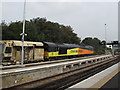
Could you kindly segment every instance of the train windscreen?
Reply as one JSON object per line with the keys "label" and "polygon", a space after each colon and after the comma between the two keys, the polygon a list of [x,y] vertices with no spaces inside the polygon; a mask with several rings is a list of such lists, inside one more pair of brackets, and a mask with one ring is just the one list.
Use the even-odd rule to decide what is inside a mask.
{"label": "train windscreen", "polygon": [[12,47],[6,47],[5,53],[11,53]]}

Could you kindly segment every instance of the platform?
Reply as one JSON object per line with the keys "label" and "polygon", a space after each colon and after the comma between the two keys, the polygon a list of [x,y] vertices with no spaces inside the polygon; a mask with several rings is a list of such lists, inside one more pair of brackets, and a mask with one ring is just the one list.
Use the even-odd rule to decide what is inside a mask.
{"label": "platform", "polygon": [[7,88],[22,84],[29,82],[30,82],[41,79],[52,76],[69,71],[73,69],[78,68],[78,67],[75,66],[76,64],[80,66],[79,67],[82,65],[82,62],[86,62],[86,64],[89,64],[89,61],[94,62],[98,62],[102,60],[106,60],[112,58],[114,58],[110,55],[103,55],[103,56],[91,58],[88,59],[78,60],[70,62],[68,62],[54,63],[47,65],[49,64],[37,66],[27,67],[23,67],[15,69],[16,68],[5,70],[0,71],[0,77],[2,85],[0,88]]}
{"label": "platform", "polygon": [[[94,75],[76,84],[72,86],[65,90],[69,90],[77,88],[82,88],[80,89],[84,88],[84,90],[86,89],[95,88],[100,88],[104,85],[117,74],[120,70],[120,62],[102,71],[101,72]],[[118,84],[117,82],[116,84]]]}

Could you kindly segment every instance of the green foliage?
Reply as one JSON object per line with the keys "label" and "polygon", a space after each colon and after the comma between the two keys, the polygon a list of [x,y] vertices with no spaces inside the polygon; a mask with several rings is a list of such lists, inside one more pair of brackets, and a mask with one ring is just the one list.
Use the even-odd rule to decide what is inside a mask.
{"label": "green foliage", "polygon": [[22,23],[20,22],[15,22],[11,23],[8,27],[8,25],[4,23],[2,23],[2,39],[5,40],[10,40],[14,39],[15,40],[19,40],[20,38],[20,34],[22,31],[21,32],[22,27]]}
{"label": "green foliage", "polygon": [[[34,18],[29,21],[26,21],[25,32],[28,35],[25,38],[26,41],[45,41],[59,43],[65,43],[80,44],[80,38],[76,36],[78,35],[74,33],[72,28],[70,27],[72,26],[68,26],[60,25],[60,24],[45,20],[47,19],[45,18]],[[18,21],[19,22],[11,22],[9,25],[5,24],[5,22],[2,23],[2,39],[5,40],[21,40],[21,36],[20,35],[22,32],[22,22]]]}

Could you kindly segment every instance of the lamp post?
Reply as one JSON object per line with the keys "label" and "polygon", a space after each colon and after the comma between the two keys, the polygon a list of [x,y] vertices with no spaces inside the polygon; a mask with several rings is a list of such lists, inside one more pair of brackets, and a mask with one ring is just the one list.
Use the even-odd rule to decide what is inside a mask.
{"label": "lamp post", "polygon": [[21,63],[22,67],[23,66],[24,60],[24,36],[26,36],[25,32],[24,34],[25,28],[25,10],[26,4],[26,0],[25,0],[24,5],[23,20],[23,33],[19,34],[22,36],[22,50]]}
{"label": "lamp post", "polygon": [[106,40],[105,47],[105,54],[107,54],[107,37],[106,33],[107,35],[106,30],[106,23],[105,26],[105,42]]}

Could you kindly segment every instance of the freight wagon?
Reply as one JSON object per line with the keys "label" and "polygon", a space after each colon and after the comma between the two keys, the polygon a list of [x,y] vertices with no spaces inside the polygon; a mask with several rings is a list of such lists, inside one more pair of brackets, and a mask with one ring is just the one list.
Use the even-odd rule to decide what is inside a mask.
{"label": "freight wagon", "polygon": [[[11,63],[14,64],[20,64],[21,60],[22,45],[22,42],[20,41],[11,40],[9,41],[2,41],[0,42],[2,49],[2,54],[1,52],[2,56],[2,63],[11,64]],[[24,63],[32,62],[36,61],[40,61],[42,60],[43,62],[44,58],[44,52],[43,43],[41,42],[31,42],[25,41],[24,44]]]}

